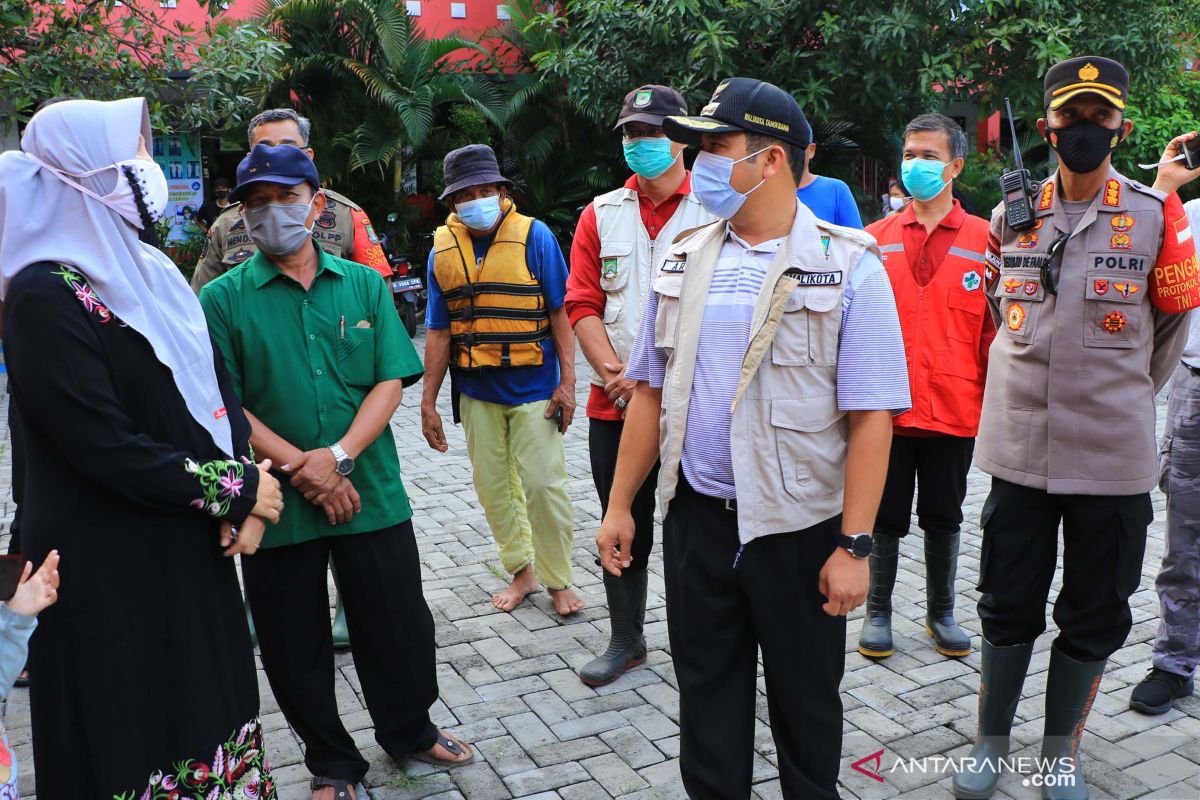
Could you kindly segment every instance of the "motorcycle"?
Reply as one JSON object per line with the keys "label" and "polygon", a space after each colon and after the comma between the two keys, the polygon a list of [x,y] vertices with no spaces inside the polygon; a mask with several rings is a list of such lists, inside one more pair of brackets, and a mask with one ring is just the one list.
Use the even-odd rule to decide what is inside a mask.
{"label": "motorcycle", "polygon": [[391,268],[391,288],[397,311],[410,337],[415,337],[419,319],[423,316],[427,302],[427,293],[424,278],[425,266],[424,261],[411,262],[408,256],[395,252],[397,214],[393,213],[387,216],[388,228],[381,238],[381,243]]}

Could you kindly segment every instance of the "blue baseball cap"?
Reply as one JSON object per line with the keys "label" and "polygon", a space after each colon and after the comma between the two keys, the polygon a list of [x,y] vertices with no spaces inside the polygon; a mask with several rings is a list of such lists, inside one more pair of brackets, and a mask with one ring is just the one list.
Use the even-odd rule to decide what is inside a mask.
{"label": "blue baseball cap", "polygon": [[291,145],[270,146],[265,144],[258,144],[252,150],[239,164],[236,172],[237,184],[230,194],[230,201],[240,201],[246,189],[256,183],[268,182],[290,185],[308,182],[315,192],[319,187],[319,175],[314,163],[305,151]]}

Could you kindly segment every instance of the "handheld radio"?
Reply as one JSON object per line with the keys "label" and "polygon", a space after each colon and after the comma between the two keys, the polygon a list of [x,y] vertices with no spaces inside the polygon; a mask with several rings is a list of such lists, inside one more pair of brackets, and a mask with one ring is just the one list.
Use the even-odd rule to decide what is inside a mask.
{"label": "handheld radio", "polygon": [[1031,229],[1035,222],[1029,171],[1024,168],[1018,143],[1009,99],[1005,97],[1005,105],[1012,137],[1012,149],[1016,169],[1007,170],[998,178],[1004,201],[1007,225],[1013,230],[1020,231]]}

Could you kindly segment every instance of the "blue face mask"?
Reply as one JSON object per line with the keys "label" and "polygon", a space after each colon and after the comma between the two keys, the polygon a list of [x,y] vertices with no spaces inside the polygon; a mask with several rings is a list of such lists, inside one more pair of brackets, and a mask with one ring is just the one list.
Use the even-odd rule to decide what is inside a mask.
{"label": "blue face mask", "polygon": [[901,171],[901,179],[904,185],[909,191],[912,197],[921,202],[927,202],[936,197],[948,186],[948,182],[942,179],[942,173],[948,163],[926,159],[909,159],[902,162]]}
{"label": "blue face mask", "polygon": [[654,179],[665,173],[678,159],[671,154],[671,141],[664,137],[640,137],[623,140],[624,157],[629,167],[639,176],[648,179]]}
{"label": "blue face mask", "polygon": [[737,160],[703,151],[699,153],[693,165],[692,178],[692,189],[702,206],[717,217],[728,220],[737,214],[750,194],[765,182],[765,178],[745,193],[738,192],[730,184],[733,167],[737,164],[764,152],[768,147]]}
{"label": "blue face mask", "polygon": [[468,227],[477,231],[490,231],[500,214],[500,199],[498,195],[494,195],[456,204],[455,210],[461,221]]}

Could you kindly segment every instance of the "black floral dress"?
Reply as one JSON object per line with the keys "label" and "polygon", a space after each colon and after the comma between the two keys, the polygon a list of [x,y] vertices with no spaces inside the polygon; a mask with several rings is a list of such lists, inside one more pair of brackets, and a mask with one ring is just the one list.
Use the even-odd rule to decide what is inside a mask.
{"label": "black floral dress", "polygon": [[216,368],[232,427],[237,459],[229,460],[191,417],[169,371],[156,358],[148,341],[113,315],[81,274],[59,265],[37,263],[12,279],[4,303],[5,352],[14,399],[26,434],[25,486],[21,509],[24,553],[38,565],[52,548],[61,551],[60,601],[41,615],[31,646],[31,697],[37,794],[40,800],[199,800],[275,798],[258,719],[258,689],[250,640],[233,563],[219,548],[220,519],[239,524],[254,507],[258,478],[250,467],[249,428],[217,354]]}

